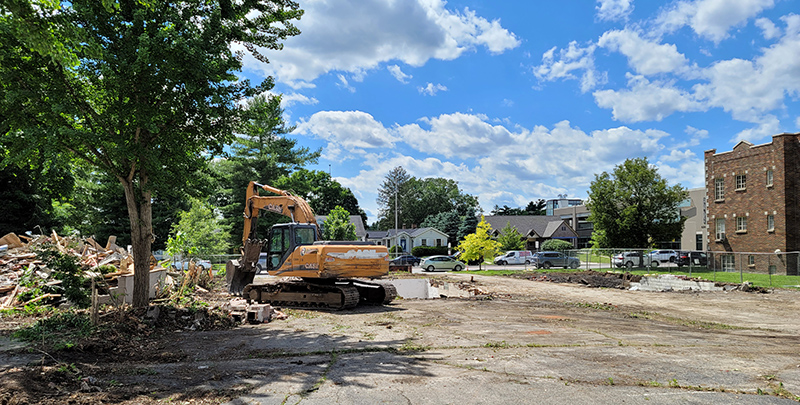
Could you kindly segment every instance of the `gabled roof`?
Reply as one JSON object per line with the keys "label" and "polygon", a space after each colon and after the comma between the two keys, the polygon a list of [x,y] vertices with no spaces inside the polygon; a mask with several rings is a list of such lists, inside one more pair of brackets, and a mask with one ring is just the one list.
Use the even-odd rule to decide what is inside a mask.
{"label": "gabled roof", "polygon": [[392,238],[400,234],[405,233],[412,237],[416,237],[430,230],[436,231],[447,237],[448,235],[441,231],[435,228],[429,227],[423,228],[401,229],[391,229],[387,230],[385,238]]}
{"label": "gabled roof", "polygon": [[[364,225],[363,218],[359,215],[350,215],[350,222],[355,225],[355,233],[358,238],[363,238],[367,233]],[[328,216],[326,215],[316,215],[314,216],[321,231]]]}
{"label": "gabled roof", "polygon": [[486,222],[488,222],[497,235],[509,224],[525,237],[533,237],[550,238],[565,222],[558,216],[522,215],[520,216],[484,216]]}

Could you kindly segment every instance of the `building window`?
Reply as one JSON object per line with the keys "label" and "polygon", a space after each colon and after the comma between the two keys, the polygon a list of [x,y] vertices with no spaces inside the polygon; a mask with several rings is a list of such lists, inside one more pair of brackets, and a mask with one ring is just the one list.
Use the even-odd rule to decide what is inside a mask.
{"label": "building window", "polygon": [[766,186],[769,187],[773,186],[773,170],[769,169],[766,173]]}
{"label": "building window", "polygon": [[696,233],[696,249],[694,249],[700,251],[704,250],[703,245],[703,235],[702,233],[698,233],[697,235]]}
{"label": "building window", "polygon": [[436,246],[442,246],[442,240],[437,238],[436,241]]}
{"label": "building window", "polygon": [[725,239],[725,219],[724,219],[719,218],[715,220],[715,224],[716,240],[719,241]]}
{"label": "building window", "polygon": [[767,219],[768,224],[767,231],[774,231],[774,215],[769,215],[768,214]]}
{"label": "building window", "polygon": [[427,240],[425,239],[421,239],[421,245],[423,246],[427,246]]}
{"label": "building window", "polygon": [[744,174],[739,174],[741,175],[736,175],[736,190],[742,190],[746,189],[746,175]]}
{"label": "building window", "polygon": [[716,178],[715,181],[715,200],[723,200],[724,198],[724,178]]}
{"label": "building window", "polygon": [[735,256],[732,254],[725,254],[721,256],[721,262],[723,271],[735,271]]}
{"label": "building window", "polygon": [[736,218],[736,232],[739,233],[746,233],[747,229],[747,217],[741,216],[740,216]]}
{"label": "building window", "polygon": [[753,267],[755,266],[755,256],[753,255],[749,255],[748,258],[748,266]]}

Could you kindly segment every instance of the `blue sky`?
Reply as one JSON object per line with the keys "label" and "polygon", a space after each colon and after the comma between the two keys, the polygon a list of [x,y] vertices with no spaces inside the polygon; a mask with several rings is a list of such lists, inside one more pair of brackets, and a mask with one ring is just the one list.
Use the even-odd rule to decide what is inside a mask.
{"label": "blue sky", "polygon": [[266,51],[271,63],[264,65],[247,56],[243,75],[256,80],[270,74],[276,79],[275,93],[282,93],[287,122],[298,126],[293,134],[303,146],[322,149],[322,159],[313,169],[330,170],[334,178],[353,191],[372,222],[378,218],[377,188],[391,169],[400,165],[417,178],[440,177],[455,179],[463,191],[476,196],[487,214],[496,204],[523,208],[530,200],[555,198],[559,194],[585,199],[594,174],[610,170],[627,158],[647,157],[669,181],[691,188],[704,186],[703,153],[707,149],[729,150],[741,139],[756,144],[769,142],[773,134],[800,131],[800,2],[792,0],[683,0],[668,2],[623,0],[567,1],[311,0],[299,2],[306,13],[297,25],[303,33],[286,41],[283,51]]}

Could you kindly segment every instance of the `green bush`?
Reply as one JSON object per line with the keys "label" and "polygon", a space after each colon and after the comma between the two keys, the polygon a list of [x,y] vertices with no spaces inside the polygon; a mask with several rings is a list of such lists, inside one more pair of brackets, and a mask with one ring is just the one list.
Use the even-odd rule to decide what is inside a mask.
{"label": "green bush", "polygon": [[447,246],[417,246],[412,249],[412,254],[417,257],[423,257],[435,255],[447,255],[448,251]]}
{"label": "green bush", "polygon": [[549,239],[541,244],[541,251],[562,251],[575,248],[572,243],[564,240],[554,239]]}

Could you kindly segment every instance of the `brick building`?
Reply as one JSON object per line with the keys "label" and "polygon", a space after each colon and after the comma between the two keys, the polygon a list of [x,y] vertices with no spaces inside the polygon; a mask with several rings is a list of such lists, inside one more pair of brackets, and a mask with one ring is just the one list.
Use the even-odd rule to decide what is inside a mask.
{"label": "brick building", "polygon": [[[773,136],[772,142],[756,146],[744,140],[735,145],[732,151],[718,153],[713,149],[705,152],[708,228],[708,250],[714,252],[718,268],[729,270],[747,267],[756,272],[767,272],[770,267],[774,268],[776,259],[770,255],[739,255],[725,253],[756,252],[800,252],[800,134],[784,134]],[[782,263],[790,274],[796,274],[797,263]],[[796,261],[798,256],[792,255],[782,259]],[[737,258],[747,263],[736,263]]]}

